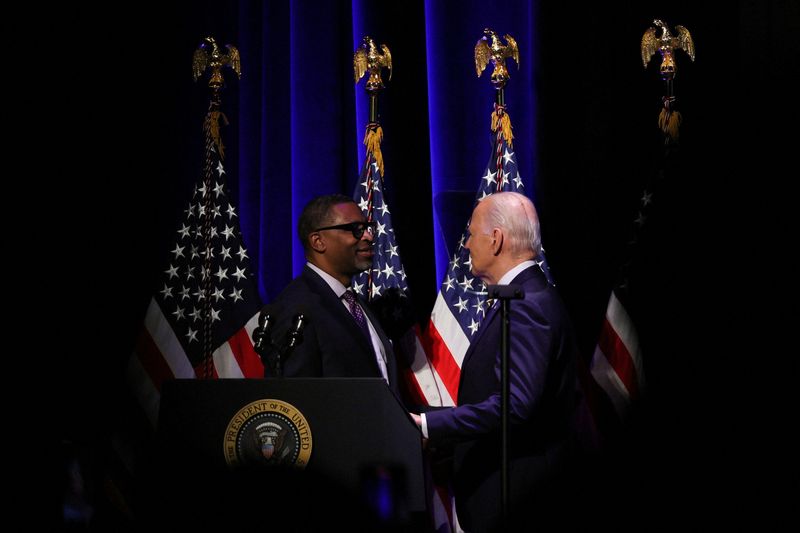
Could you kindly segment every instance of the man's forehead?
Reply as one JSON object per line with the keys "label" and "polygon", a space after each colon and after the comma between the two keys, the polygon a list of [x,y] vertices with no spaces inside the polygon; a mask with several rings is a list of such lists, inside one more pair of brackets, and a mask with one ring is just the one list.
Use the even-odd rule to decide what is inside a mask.
{"label": "man's forehead", "polygon": [[487,205],[484,205],[488,199],[488,198],[480,202],[474,209],[471,217],[471,221],[477,218],[481,218],[484,212],[487,208]]}
{"label": "man's forehead", "polygon": [[339,217],[348,219],[348,221],[363,221],[364,219],[363,215],[357,205],[353,203],[348,202],[337,204],[333,207],[333,212]]}

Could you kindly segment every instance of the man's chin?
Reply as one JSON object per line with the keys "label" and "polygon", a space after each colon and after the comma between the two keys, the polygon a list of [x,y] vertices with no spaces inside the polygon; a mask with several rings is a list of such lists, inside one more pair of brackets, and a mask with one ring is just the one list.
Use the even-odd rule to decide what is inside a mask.
{"label": "man's chin", "polygon": [[358,273],[360,273],[366,271],[372,267],[372,261],[368,262],[360,262],[356,264],[356,268],[358,269]]}
{"label": "man's chin", "polygon": [[491,284],[491,283],[487,276],[484,274],[477,272],[473,269],[472,271],[471,269],[471,274],[476,278],[480,279],[483,283],[488,285]]}

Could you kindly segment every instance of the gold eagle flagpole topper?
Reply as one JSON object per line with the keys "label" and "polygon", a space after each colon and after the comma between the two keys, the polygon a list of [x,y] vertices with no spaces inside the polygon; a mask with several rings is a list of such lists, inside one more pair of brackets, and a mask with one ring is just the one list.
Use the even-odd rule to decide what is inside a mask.
{"label": "gold eagle flagpole topper", "polygon": [[519,50],[515,40],[511,35],[505,34],[506,45],[502,44],[499,36],[492,29],[484,28],[484,34],[477,42],[474,48],[474,56],[476,73],[479,78],[491,60],[494,66],[491,76],[491,82],[496,88],[496,101],[494,110],[492,114],[492,123],[491,130],[500,134],[504,137],[509,146],[512,146],[513,135],[509,116],[505,113],[504,88],[510,76],[505,63],[508,58],[514,59],[519,70]]}
{"label": "gold eagle flagpole topper", "polygon": [[503,45],[499,36],[492,30],[486,27],[483,37],[477,41],[474,51],[475,65],[477,75],[479,78],[490,61],[493,63],[494,67],[491,77],[491,82],[497,89],[502,89],[510,77],[508,70],[505,64],[506,58],[512,58],[516,62],[519,70],[519,52],[517,44],[514,38],[506,33],[505,38],[507,44]]}
{"label": "gold eagle flagpole topper", "polygon": [[385,87],[381,77],[381,68],[388,68],[390,81],[392,74],[392,58],[390,50],[385,44],[381,44],[380,51],[374,40],[369,36],[364,36],[361,44],[354,52],[353,61],[354,80],[356,84],[369,71],[369,75],[365,87],[370,99],[369,121],[365,135],[364,142],[368,152],[372,153],[379,167],[381,176],[383,176],[384,168],[380,144],[382,140],[383,133],[378,121],[377,100],[378,92]]}
{"label": "gold eagle flagpole topper", "polygon": [[[205,135],[204,146],[204,165],[203,194],[200,200],[203,204],[201,212],[210,213],[214,210],[213,200],[214,180],[215,172],[222,172],[222,161],[224,157],[224,148],[220,131],[220,120],[225,126],[229,122],[220,109],[221,103],[221,91],[224,84],[222,73],[223,67],[228,66],[241,78],[241,68],[239,52],[233,45],[225,45],[227,52],[223,52],[211,36],[204,38],[193,54],[192,67],[194,82],[207,70],[211,70],[208,85],[211,90],[209,106],[203,125]],[[211,304],[212,288],[212,275],[204,276],[201,288],[203,293],[202,326],[203,359],[202,371],[198,372],[198,378],[209,379],[213,377],[213,320]],[[211,272],[212,240],[211,216],[205,216],[205,223],[199,226],[203,241],[204,271]],[[215,151],[219,159],[214,156]]]}
{"label": "gold eagle flagpole topper", "polygon": [[[666,24],[661,19],[654,19],[653,24],[658,27],[651,27],[646,30],[641,41],[641,56],[645,69],[656,52],[660,53],[662,60],[659,70],[660,74],[666,85],[666,94],[663,98],[663,107],[659,116],[659,127],[665,135],[665,144],[677,142],[678,138],[678,129],[682,120],[680,113],[674,110],[675,98],[673,91],[673,83],[677,70],[677,66],[673,52],[681,48],[694,62],[695,58],[695,47],[690,32],[683,26],[676,24],[677,36],[673,36]],[[659,27],[661,31],[660,37],[657,35]]]}
{"label": "gold eagle flagpole topper", "polygon": [[241,64],[239,52],[237,48],[229,44],[225,46],[227,53],[223,53],[213,37],[205,37],[194,53],[192,65],[193,69],[193,77],[195,82],[200,77],[205,70],[210,69],[211,73],[209,80],[209,87],[217,93],[223,85],[222,68],[226,66],[230,67],[236,73],[238,78],[241,79]]}
{"label": "gold eagle flagpole topper", "polygon": [[241,78],[241,62],[239,52],[237,48],[229,44],[224,46],[228,53],[223,53],[213,37],[208,36],[204,39],[193,54],[192,69],[194,82],[198,80],[205,70],[210,70],[208,86],[211,90],[211,98],[207,118],[204,127],[209,129],[219,152],[220,159],[224,159],[224,148],[219,132],[219,121],[222,120],[224,124],[228,124],[227,117],[219,110],[221,103],[221,91],[224,84],[222,73],[223,67],[227,66],[233,70],[239,79]]}
{"label": "gold eagle flagpole topper", "polygon": [[384,44],[381,45],[380,51],[372,38],[368,36],[363,36],[362,43],[355,51],[353,57],[354,80],[356,84],[369,71],[369,76],[365,86],[366,90],[370,96],[370,122],[377,122],[377,116],[376,101],[377,94],[384,86],[381,76],[381,68],[388,68],[389,72],[389,80],[391,80],[392,72],[392,57],[389,48]]}

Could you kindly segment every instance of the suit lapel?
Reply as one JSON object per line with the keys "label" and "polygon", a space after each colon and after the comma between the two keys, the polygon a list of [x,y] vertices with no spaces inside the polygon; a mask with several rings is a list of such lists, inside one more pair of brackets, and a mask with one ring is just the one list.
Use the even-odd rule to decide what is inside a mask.
{"label": "suit lapel", "polygon": [[[462,363],[462,369],[468,362],[484,334],[492,327],[495,320],[500,320],[500,303],[496,303],[493,307],[488,310],[475,336],[471,341]],[[545,278],[538,265],[534,265],[522,271],[512,280],[511,284],[523,285],[530,281],[536,281],[537,275],[541,278],[538,284],[540,286]]]}
{"label": "suit lapel", "polygon": [[476,347],[479,343],[480,339],[484,336],[485,332],[489,329],[497,314],[499,305],[496,305],[488,310],[485,317],[481,322],[480,326],[473,339],[471,339],[469,347],[462,362],[462,368],[466,365],[475,351]]}
{"label": "suit lapel", "polygon": [[[351,337],[369,354],[373,354],[374,350],[369,339],[366,338],[353,317],[341,301],[335,294],[328,284],[315,272],[306,266],[303,273],[310,285],[314,287],[316,293],[321,295],[321,302],[332,317],[333,317],[349,332]],[[377,360],[375,364],[377,369]]]}

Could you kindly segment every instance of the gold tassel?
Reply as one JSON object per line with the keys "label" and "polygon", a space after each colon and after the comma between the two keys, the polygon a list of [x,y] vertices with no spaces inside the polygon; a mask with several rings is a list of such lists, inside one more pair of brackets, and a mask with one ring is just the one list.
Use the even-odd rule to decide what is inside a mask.
{"label": "gold tassel", "polygon": [[496,133],[499,126],[502,131],[502,135],[505,139],[509,147],[513,147],[513,138],[512,127],[509,115],[504,112],[501,116],[495,111],[491,115],[492,120],[491,131]]}
{"label": "gold tassel", "polygon": [[382,141],[383,134],[382,127],[379,126],[375,129],[367,128],[364,140],[364,144],[367,148],[368,152],[372,153],[378,166],[382,178],[384,174],[384,165],[380,146]]}
{"label": "gold tassel", "polygon": [[658,121],[658,125],[662,132],[668,136],[672,142],[677,142],[679,137],[679,127],[682,121],[682,117],[680,112],[674,111],[669,112],[665,106],[660,113]]}
{"label": "gold tassel", "polygon": [[227,126],[229,123],[225,114],[219,111],[210,111],[206,119],[205,128],[207,128],[211,135],[213,141],[216,146],[218,152],[221,160],[224,160],[224,147],[220,133],[220,120],[223,120],[223,125]]}

